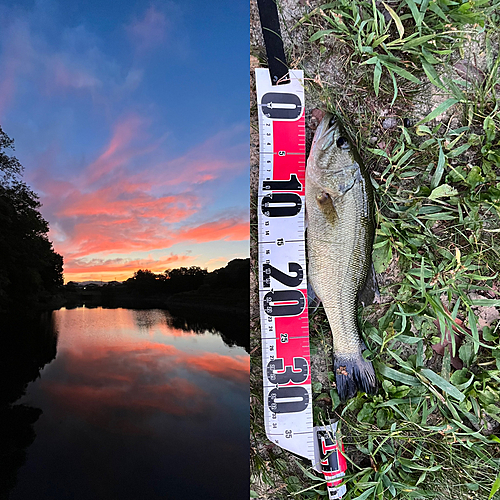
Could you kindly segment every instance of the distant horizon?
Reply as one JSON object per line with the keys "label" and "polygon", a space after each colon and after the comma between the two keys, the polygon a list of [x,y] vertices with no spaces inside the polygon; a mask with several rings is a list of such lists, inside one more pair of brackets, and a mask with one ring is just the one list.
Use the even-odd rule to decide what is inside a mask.
{"label": "distant horizon", "polygon": [[213,270],[234,259],[249,256],[249,205],[248,38],[240,35],[248,32],[248,3],[225,1],[209,5],[199,0],[187,4],[178,1],[142,3],[138,0],[83,4],[74,0],[45,2],[19,1],[14,4],[0,0],[0,67],[0,126],[15,142],[15,155],[24,167],[24,181],[40,196],[41,212],[50,225],[49,237],[56,252],[64,257],[64,281],[122,281],[142,267],[159,273],[170,267],[197,266]]}
{"label": "distant horizon", "polygon": [[209,269],[206,267],[194,265],[182,265],[175,267],[166,268],[159,271],[155,271],[149,268],[145,267],[141,267],[134,270],[131,273],[127,274],[125,278],[101,279],[97,278],[83,279],[78,280],[74,279],[67,280],[64,276],[64,286],[70,282],[83,283],[94,283],[92,282],[109,283],[115,281],[119,282],[123,282],[130,278],[132,278],[137,271],[141,270],[145,270],[153,272],[155,274],[163,274],[167,270],[178,269],[184,267],[188,268],[193,267],[199,267],[203,270],[207,269],[206,270],[210,273],[218,269],[226,267],[229,262],[236,259],[247,259],[250,257],[237,257],[229,259],[225,264],[216,266],[211,269]]}

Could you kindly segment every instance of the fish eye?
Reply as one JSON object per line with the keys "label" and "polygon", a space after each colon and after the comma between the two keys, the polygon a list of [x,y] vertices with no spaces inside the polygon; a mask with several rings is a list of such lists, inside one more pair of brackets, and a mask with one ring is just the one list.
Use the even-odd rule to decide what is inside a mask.
{"label": "fish eye", "polygon": [[339,137],[336,142],[337,147],[341,148],[343,146],[346,144],[347,144],[347,139],[346,139],[343,137]]}

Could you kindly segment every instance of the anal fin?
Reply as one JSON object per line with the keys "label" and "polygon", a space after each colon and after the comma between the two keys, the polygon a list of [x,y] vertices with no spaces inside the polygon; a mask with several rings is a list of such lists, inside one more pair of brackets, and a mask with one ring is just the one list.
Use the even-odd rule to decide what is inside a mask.
{"label": "anal fin", "polygon": [[364,287],[360,290],[358,294],[358,298],[361,303],[364,307],[374,303],[380,303],[381,299],[373,263],[372,263],[368,272],[368,275]]}

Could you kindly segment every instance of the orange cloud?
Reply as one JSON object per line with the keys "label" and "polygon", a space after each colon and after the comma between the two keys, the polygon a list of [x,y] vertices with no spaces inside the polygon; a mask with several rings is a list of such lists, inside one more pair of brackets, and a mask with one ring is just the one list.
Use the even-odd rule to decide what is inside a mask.
{"label": "orange cloud", "polygon": [[127,259],[123,258],[107,259],[92,259],[88,261],[80,259],[76,259],[72,261],[72,267],[65,265],[65,272],[69,273],[94,272],[100,272],[104,271],[115,272],[134,271],[138,269],[149,269],[156,272],[159,270],[163,271],[167,268],[185,263],[193,259],[193,257],[182,255],[172,255],[157,259]]}

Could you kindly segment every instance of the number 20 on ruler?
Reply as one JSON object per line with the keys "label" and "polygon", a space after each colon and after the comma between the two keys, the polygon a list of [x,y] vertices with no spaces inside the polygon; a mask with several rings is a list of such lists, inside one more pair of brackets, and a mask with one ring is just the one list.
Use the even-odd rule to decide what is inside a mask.
{"label": "number 20 on ruler", "polygon": [[310,364],[307,299],[307,286],[305,270],[304,217],[305,136],[302,76],[301,72],[292,73],[290,84],[275,87],[271,86],[268,69],[256,69],[256,77],[259,108],[260,153],[259,202],[259,273],[262,337],[266,431],[269,439],[286,449],[308,458],[314,458],[312,422]]}

